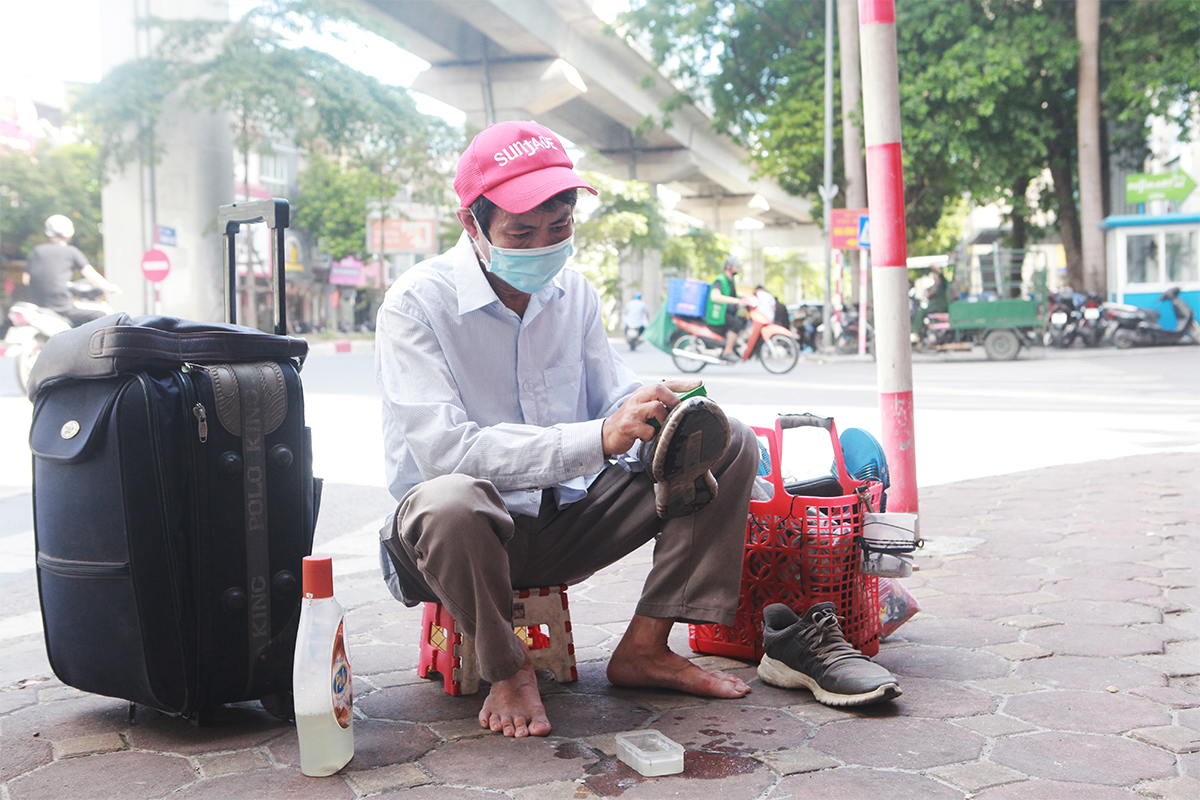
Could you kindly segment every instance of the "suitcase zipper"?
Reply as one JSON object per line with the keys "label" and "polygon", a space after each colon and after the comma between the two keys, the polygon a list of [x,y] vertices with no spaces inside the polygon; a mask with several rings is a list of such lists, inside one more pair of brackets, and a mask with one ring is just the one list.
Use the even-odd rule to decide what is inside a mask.
{"label": "suitcase zipper", "polygon": [[40,552],[37,555],[37,565],[41,568],[59,575],[81,577],[93,577],[98,578],[127,576],[130,572],[130,562],[99,562],[79,561],[55,558]]}
{"label": "suitcase zipper", "polygon": [[202,403],[196,402],[192,410],[198,422],[198,438],[201,443],[206,443],[208,436],[208,427],[206,414],[206,410]]}

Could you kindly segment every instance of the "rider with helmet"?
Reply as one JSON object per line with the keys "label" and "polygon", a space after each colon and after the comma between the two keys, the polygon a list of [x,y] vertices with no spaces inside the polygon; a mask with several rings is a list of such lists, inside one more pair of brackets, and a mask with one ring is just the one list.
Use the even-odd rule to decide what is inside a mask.
{"label": "rider with helmet", "polygon": [[45,221],[45,234],[50,240],[33,248],[29,255],[23,281],[26,285],[28,301],[64,316],[76,327],[101,316],[104,312],[78,308],[69,288],[74,271],[78,270],[82,276],[106,293],[119,294],[120,289],[101,275],[88,261],[82,252],[69,243],[74,234],[74,225],[68,217],[55,214]]}
{"label": "rider with helmet", "polygon": [[[727,361],[738,361],[738,356],[733,352],[738,335],[745,327],[746,319],[737,315],[737,306],[746,305],[747,301],[737,296],[735,280],[740,271],[741,264],[737,258],[731,255],[725,259],[723,274],[713,282],[708,297],[705,321],[712,331],[725,339],[723,351],[720,357]],[[731,304],[734,308],[728,309]]]}

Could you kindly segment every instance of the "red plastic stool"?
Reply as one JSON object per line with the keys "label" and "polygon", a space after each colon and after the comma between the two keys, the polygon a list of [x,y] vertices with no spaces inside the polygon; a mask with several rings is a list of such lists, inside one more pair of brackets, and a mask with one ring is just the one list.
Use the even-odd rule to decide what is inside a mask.
{"label": "red plastic stool", "polygon": [[[513,609],[514,634],[525,641],[529,649],[534,669],[551,669],[557,682],[570,682],[578,679],[567,596],[567,586],[514,590]],[[446,608],[436,603],[424,603],[418,676],[426,678],[432,670],[441,673],[446,693],[457,696],[473,694],[478,690],[480,679],[474,639],[458,631],[454,618]]]}

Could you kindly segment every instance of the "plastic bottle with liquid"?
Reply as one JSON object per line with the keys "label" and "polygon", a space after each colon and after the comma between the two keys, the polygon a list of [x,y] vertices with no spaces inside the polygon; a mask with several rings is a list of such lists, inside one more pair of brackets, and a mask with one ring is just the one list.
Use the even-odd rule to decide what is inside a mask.
{"label": "plastic bottle with liquid", "polygon": [[331,557],[308,556],[303,559],[303,596],[293,669],[294,703],[302,773],[309,776],[333,775],[349,762],[354,754],[351,674],[344,641],[343,625],[344,609],[333,596]]}

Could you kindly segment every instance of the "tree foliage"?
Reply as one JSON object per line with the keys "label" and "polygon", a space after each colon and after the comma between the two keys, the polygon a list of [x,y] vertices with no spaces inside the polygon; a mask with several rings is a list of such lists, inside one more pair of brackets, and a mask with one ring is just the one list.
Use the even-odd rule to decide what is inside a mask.
{"label": "tree foliage", "polygon": [[56,146],[42,139],[31,154],[10,150],[0,150],[0,240],[3,246],[2,258],[22,258],[34,246],[46,240],[44,233],[45,220],[54,213],[70,217],[75,226],[74,244],[98,267],[103,263],[101,232],[100,174],[96,147],[88,144],[67,144]]}
{"label": "tree foliage", "polygon": [[[1015,236],[1023,243],[1033,208],[1026,203],[1026,191],[1048,170],[1053,184],[1036,202],[1054,212],[1069,253],[1079,247],[1075,184],[1077,57],[1073,3],[1063,0],[905,0],[896,4],[906,208],[909,241],[939,240],[938,223],[952,202],[965,194],[982,203],[997,201],[1010,205]],[[629,35],[649,44],[659,62],[672,72],[688,96],[713,108],[715,124],[749,150],[761,174],[776,178],[788,191],[814,197],[822,176],[824,3],[786,0],[642,0],[623,19]],[[1188,118],[1200,81],[1200,0],[1104,0],[1101,33],[1101,94],[1104,119],[1114,126],[1114,146],[1138,163],[1144,155],[1150,114],[1172,117],[1188,135]]]}

